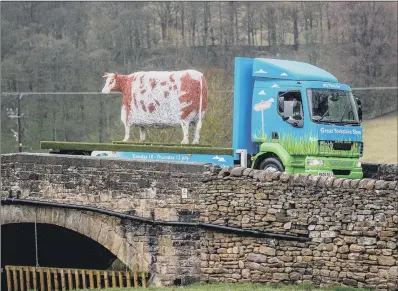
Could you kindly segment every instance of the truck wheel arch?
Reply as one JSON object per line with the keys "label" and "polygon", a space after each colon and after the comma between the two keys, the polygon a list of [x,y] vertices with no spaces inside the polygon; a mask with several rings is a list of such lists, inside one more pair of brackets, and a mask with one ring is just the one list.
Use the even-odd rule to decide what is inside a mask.
{"label": "truck wheel arch", "polygon": [[262,170],[269,172],[279,171],[280,172],[284,172],[285,170],[283,165],[279,158],[271,157],[263,160],[260,164],[259,168]]}
{"label": "truck wheel arch", "polygon": [[259,169],[260,165],[265,159],[270,158],[275,158],[279,160],[282,164],[286,171],[286,168],[290,168],[290,164],[292,159],[291,155],[282,147],[282,145],[275,143],[263,143],[260,147],[260,151],[256,156],[255,161],[253,164],[253,168],[255,169]]}

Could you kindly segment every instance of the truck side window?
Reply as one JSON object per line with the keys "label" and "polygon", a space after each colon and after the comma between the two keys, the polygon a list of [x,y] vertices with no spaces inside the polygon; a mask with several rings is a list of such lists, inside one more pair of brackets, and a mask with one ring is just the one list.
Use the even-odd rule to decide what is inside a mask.
{"label": "truck side window", "polygon": [[297,91],[289,91],[287,92],[279,92],[278,97],[278,111],[279,113],[285,121],[294,126],[301,127],[303,126],[303,109],[302,102],[301,93]]}

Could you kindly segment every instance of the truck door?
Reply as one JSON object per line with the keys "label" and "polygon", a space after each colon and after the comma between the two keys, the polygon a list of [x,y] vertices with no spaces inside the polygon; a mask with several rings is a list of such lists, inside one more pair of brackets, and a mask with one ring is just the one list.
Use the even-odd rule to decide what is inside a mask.
{"label": "truck door", "polygon": [[276,90],[277,100],[277,110],[276,110],[278,117],[275,122],[272,135],[274,140],[282,145],[287,152],[291,155],[306,155],[310,153],[312,149],[310,146],[315,136],[312,136],[310,132],[305,128],[305,112],[307,103],[304,96],[299,88],[290,87],[288,88],[279,88]]}

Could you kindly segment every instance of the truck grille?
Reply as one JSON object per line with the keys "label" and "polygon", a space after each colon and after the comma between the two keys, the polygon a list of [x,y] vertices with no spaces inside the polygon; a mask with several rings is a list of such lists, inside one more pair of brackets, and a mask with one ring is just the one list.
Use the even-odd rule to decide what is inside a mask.
{"label": "truck grille", "polygon": [[363,143],[361,142],[348,142],[336,141],[320,140],[318,144],[318,150],[319,154],[327,156],[344,157],[355,157],[362,156],[363,147]]}
{"label": "truck grille", "polygon": [[351,172],[350,170],[332,170],[334,175],[349,176]]}
{"label": "truck grille", "polygon": [[335,142],[333,144],[333,149],[336,150],[350,151],[352,147],[353,143],[351,142],[349,143]]}
{"label": "truck grille", "polygon": [[329,160],[329,162],[330,166],[335,167],[339,167],[350,168],[355,166],[355,163],[353,161],[337,160]]}

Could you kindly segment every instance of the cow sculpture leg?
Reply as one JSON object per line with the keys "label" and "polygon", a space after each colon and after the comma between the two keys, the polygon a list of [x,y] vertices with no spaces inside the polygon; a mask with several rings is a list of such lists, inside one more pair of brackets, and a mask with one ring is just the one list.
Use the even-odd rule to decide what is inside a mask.
{"label": "cow sculpture leg", "polygon": [[130,137],[130,126],[128,121],[128,117],[126,113],[126,110],[124,106],[122,106],[121,111],[121,120],[125,127],[125,135],[123,141],[128,141]]}
{"label": "cow sculpture leg", "polygon": [[183,136],[184,136],[182,141],[181,144],[189,144],[189,121],[187,121],[183,120],[182,122],[181,120],[181,124],[183,132]]}
{"label": "cow sculpture leg", "polygon": [[144,127],[140,127],[140,142],[144,142],[146,138],[146,129]]}
{"label": "cow sculpture leg", "polygon": [[126,123],[124,123],[125,127],[125,135],[123,141],[128,141],[130,137],[130,126]]}
{"label": "cow sculpture leg", "polygon": [[200,120],[196,122],[196,126],[195,131],[194,138],[192,143],[195,144],[199,144],[200,136],[200,132],[202,125],[202,121]]}

